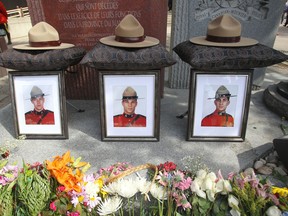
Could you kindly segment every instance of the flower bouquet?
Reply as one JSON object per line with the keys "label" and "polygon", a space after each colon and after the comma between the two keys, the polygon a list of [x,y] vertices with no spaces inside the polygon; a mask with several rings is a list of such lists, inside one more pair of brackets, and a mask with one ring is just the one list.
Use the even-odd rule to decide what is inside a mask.
{"label": "flower bouquet", "polygon": [[176,164],[169,161],[159,165],[145,164],[138,166],[133,166],[126,162],[114,164],[106,168],[101,168],[95,173],[88,173],[89,163],[81,161],[81,157],[77,158],[71,157],[70,152],[67,152],[61,156],[57,156],[51,161],[47,160],[42,163],[28,164],[24,163],[21,169],[14,165],[9,165],[7,159],[2,159],[0,165],[0,215],[7,216],[13,215],[18,216],[58,216],[62,215],[73,216],[105,215],[154,216],[179,216],[204,215],[211,216],[240,215],[255,216],[259,215],[277,216],[285,215],[288,209],[288,188],[280,188],[272,186],[270,182],[265,179],[260,179],[253,172],[249,174],[229,174],[226,180],[219,170],[217,174],[206,169],[200,169],[196,171],[178,169]]}

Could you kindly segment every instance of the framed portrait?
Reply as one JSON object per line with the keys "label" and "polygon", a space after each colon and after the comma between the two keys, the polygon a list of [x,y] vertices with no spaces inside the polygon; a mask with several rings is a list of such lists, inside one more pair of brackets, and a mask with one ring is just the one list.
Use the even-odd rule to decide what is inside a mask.
{"label": "framed portrait", "polygon": [[245,137],[251,93],[251,88],[252,84],[251,80],[253,70],[237,71],[208,72],[200,71],[193,71],[191,68],[191,74],[188,116],[187,139],[189,141],[195,140],[196,141],[244,141]]}
{"label": "framed portrait", "polygon": [[16,136],[17,137],[23,136],[28,139],[67,139],[68,137],[67,115],[66,110],[66,101],[64,79],[63,71],[9,71],[9,79],[11,92],[12,106]]}
{"label": "framed portrait", "polygon": [[153,71],[99,71],[100,101],[101,125],[101,135],[102,141],[159,141],[160,99],[159,70]]}

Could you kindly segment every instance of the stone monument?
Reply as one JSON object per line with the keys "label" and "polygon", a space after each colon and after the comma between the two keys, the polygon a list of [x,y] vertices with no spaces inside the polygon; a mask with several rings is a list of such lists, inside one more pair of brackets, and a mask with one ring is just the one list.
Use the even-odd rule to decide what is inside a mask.
{"label": "stone monument", "polygon": [[[193,37],[205,35],[208,22],[217,17],[225,13],[229,13],[235,17],[241,22],[242,28],[242,36],[256,39],[262,44],[271,47],[273,46],[280,21],[281,15],[283,11],[285,0],[226,0],[198,0],[194,1],[188,0],[175,0],[172,11],[173,15],[172,19],[171,36],[171,48],[175,47],[176,45]],[[178,63],[170,68],[168,82],[170,88],[189,88],[190,70],[190,66],[180,60],[174,52],[173,57],[178,60]],[[266,68],[258,68],[254,70],[253,77],[253,84],[257,86],[261,86],[264,79]]]}
{"label": "stone monument", "polygon": [[[144,27],[146,36],[147,34],[159,39],[162,45],[166,45],[167,13],[167,1],[144,0],[101,0],[97,1],[91,0],[56,0],[52,3],[48,3],[44,0],[27,0],[27,2],[31,18],[32,26],[40,21],[45,21],[55,27],[59,33],[61,40],[70,43],[83,47],[88,51],[93,47],[100,38],[113,34],[115,28],[122,19],[128,14],[134,15]],[[74,84],[72,89],[66,89],[67,97],[73,99],[98,99],[98,73],[93,69],[78,65],[67,69],[66,82]],[[164,81],[164,70],[161,74],[162,84]]]}

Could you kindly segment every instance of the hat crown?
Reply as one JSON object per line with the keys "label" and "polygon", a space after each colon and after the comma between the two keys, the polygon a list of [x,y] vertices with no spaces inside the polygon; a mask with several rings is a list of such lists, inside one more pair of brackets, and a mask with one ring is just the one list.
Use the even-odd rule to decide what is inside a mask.
{"label": "hat crown", "polygon": [[144,29],[139,22],[133,15],[129,14],[124,17],[115,29],[115,34],[116,36],[127,37],[140,37],[144,35]]}
{"label": "hat crown", "polygon": [[31,98],[39,96],[44,96],[44,94],[42,90],[37,86],[33,86],[33,88],[31,90],[30,94]]}
{"label": "hat crown", "polygon": [[137,96],[137,92],[131,87],[127,87],[123,92],[122,96]]}
{"label": "hat crown", "polygon": [[226,87],[222,85],[223,86],[220,86],[217,90],[215,94],[215,99],[219,98],[225,95],[226,96],[231,96],[230,92],[229,91]]}
{"label": "hat crown", "polygon": [[54,41],[58,41],[59,39],[59,35],[57,31],[54,27],[49,24],[45,22],[39,22],[30,29],[28,33],[29,42],[39,42]]}
{"label": "hat crown", "polygon": [[241,34],[241,23],[229,14],[225,14],[223,15],[218,17],[214,20],[209,23],[207,29],[207,35],[216,36],[227,37],[231,37],[240,36]]}

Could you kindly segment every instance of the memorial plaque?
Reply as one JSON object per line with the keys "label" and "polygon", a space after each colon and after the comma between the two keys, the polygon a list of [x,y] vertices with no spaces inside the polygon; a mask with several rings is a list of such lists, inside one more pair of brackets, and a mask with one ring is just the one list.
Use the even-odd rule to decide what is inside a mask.
{"label": "memorial plaque", "polygon": [[[97,1],[93,0],[54,0],[51,3],[46,0],[27,0],[27,2],[31,18],[32,26],[40,21],[45,21],[55,27],[59,33],[61,41],[84,47],[87,51],[94,47],[98,40],[103,37],[114,34],[115,28],[122,19],[128,14],[133,14],[138,20],[144,28],[146,35],[158,38],[164,47],[166,44],[167,18],[167,0],[162,1],[148,0],[101,0]],[[94,69],[85,67],[78,65],[67,72],[65,79],[68,84],[66,88],[72,87],[66,90],[67,99],[98,99],[98,86],[94,86],[98,81],[98,72]],[[162,68],[160,77],[161,89],[161,96],[163,91],[164,75],[164,71]],[[80,97],[79,93],[83,93]]]}

